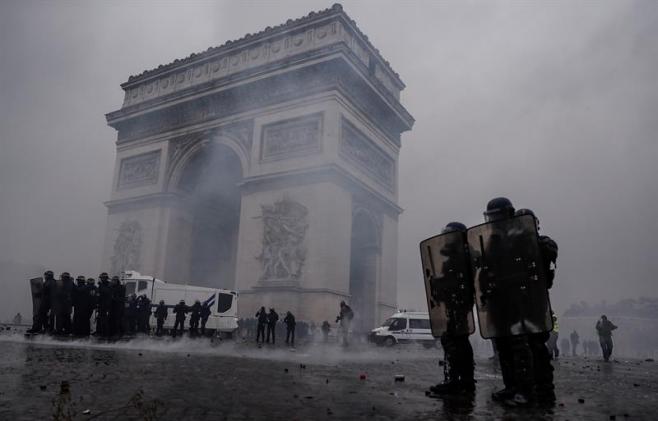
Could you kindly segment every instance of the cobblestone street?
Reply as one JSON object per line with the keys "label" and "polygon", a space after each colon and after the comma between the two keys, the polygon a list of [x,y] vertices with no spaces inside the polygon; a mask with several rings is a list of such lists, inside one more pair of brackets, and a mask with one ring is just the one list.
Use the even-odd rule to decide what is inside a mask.
{"label": "cobblestone street", "polygon": [[[302,420],[331,419],[548,419],[563,420],[654,419],[657,408],[658,370],[655,362],[621,360],[610,363],[578,357],[562,359],[556,364],[557,405],[551,409],[509,409],[490,401],[491,392],[501,386],[501,378],[490,360],[478,360],[476,370],[478,389],[474,401],[461,398],[443,401],[428,398],[423,394],[427,386],[441,380],[442,374],[437,364],[437,351],[411,347],[380,348],[368,347],[345,351],[335,347],[310,346],[293,352],[283,348],[257,348],[251,343],[238,344],[227,342],[214,346],[206,342],[141,339],[121,343],[61,342],[47,338],[40,338],[29,341],[17,336],[1,336],[0,351],[4,357],[0,363],[0,419],[50,419],[56,413],[62,419],[203,419],[236,420],[259,419]],[[62,381],[69,383],[70,395],[60,394]],[[393,381],[396,374],[405,375],[404,383]]]}

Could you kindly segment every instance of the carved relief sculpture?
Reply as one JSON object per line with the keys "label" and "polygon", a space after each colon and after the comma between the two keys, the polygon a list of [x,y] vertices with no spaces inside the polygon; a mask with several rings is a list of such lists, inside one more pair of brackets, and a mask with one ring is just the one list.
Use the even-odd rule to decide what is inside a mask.
{"label": "carved relief sculpture", "polygon": [[262,145],[261,156],[263,160],[285,158],[291,156],[297,156],[320,150],[320,140],[322,117],[322,113],[309,116],[278,122],[264,126],[262,130]]}
{"label": "carved relief sculpture", "polygon": [[111,258],[111,266],[112,273],[116,274],[128,270],[140,270],[140,263],[142,240],[142,230],[139,221],[124,221],[119,228],[119,232],[114,244],[113,250],[113,254]]}
{"label": "carved relief sculpture", "polygon": [[266,280],[299,279],[306,257],[305,236],[308,225],[306,220],[308,209],[302,205],[285,197],[273,205],[261,206],[263,216],[257,217],[263,220],[263,234],[262,253],[256,258],[261,262],[263,271],[261,279]]}
{"label": "carved relief sculpture", "polygon": [[121,161],[118,184],[118,189],[128,188],[132,188],[144,185],[157,183],[160,164],[161,150],[154,151],[126,158]]}
{"label": "carved relief sculpture", "polygon": [[342,119],[342,137],[340,149],[341,155],[355,164],[358,169],[369,175],[376,181],[382,184],[392,191],[393,187],[393,182],[395,175],[394,161],[362,133],[346,120]]}

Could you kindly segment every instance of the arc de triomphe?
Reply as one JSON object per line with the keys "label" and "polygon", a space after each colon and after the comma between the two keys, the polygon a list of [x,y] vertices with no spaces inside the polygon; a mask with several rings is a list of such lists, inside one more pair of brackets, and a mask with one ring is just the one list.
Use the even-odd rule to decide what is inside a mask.
{"label": "arc de triomphe", "polygon": [[357,329],[370,328],[396,308],[397,256],[397,221],[401,210],[397,204],[398,159],[401,133],[411,129],[414,119],[400,103],[401,79],[338,4],[333,7],[239,39],[129,78],[122,86],[125,96],[122,108],[107,115],[108,124],[118,131],[116,166],[108,215],[104,264],[114,272],[133,269],[172,282],[236,289],[240,292],[240,316],[250,318],[261,305],[292,311],[300,321],[333,321],[341,299],[350,302],[355,309]]}

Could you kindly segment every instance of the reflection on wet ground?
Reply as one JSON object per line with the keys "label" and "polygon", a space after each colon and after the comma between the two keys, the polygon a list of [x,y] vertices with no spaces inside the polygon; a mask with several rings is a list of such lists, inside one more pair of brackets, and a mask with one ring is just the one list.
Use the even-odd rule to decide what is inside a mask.
{"label": "reflection on wet ground", "polygon": [[[203,341],[138,339],[130,342],[109,343],[56,341],[48,338],[27,339],[5,335],[0,337],[0,419],[53,419],[53,413],[60,419],[215,419],[224,420],[273,419],[291,420],[346,419],[545,419],[549,420],[582,419],[654,419],[658,404],[658,367],[655,362],[625,361],[610,363],[584,358],[561,359],[556,365],[557,403],[554,408],[510,409],[490,401],[490,393],[501,386],[500,375],[490,360],[478,360],[476,369],[477,389],[474,399],[463,397],[441,400],[425,397],[424,390],[442,379],[442,370],[437,363],[438,351],[411,347],[343,349],[334,347],[310,346],[292,352],[284,348],[271,349],[230,342],[212,344]],[[404,382],[393,381],[396,374],[404,375]]]}

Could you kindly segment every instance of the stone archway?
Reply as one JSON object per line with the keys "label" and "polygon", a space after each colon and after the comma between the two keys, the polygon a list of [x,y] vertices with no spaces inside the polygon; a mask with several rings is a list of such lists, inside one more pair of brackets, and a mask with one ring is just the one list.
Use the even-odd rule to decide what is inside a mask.
{"label": "stone archway", "polygon": [[364,211],[354,213],[352,220],[352,226],[350,264],[350,274],[349,291],[351,298],[350,303],[355,312],[355,318],[353,322],[353,330],[357,333],[365,333],[375,327],[376,320],[378,263],[380,251],[379,240],[379,230],[372,215]]}
{"label": "stone archway", "polygon": [[221,142],[206,142],[191,150],[182,162],[169,188],[181,193],[181,205],[186,215],[183,223],[189,250],[187,261],[182,263],[189,266],[189,277],[186,281],[194,285],[225,288],[234,288],[235,270],[240,219],[241,197],[239,185],[242,179],[243,170],[240,157],[232,148]]}

